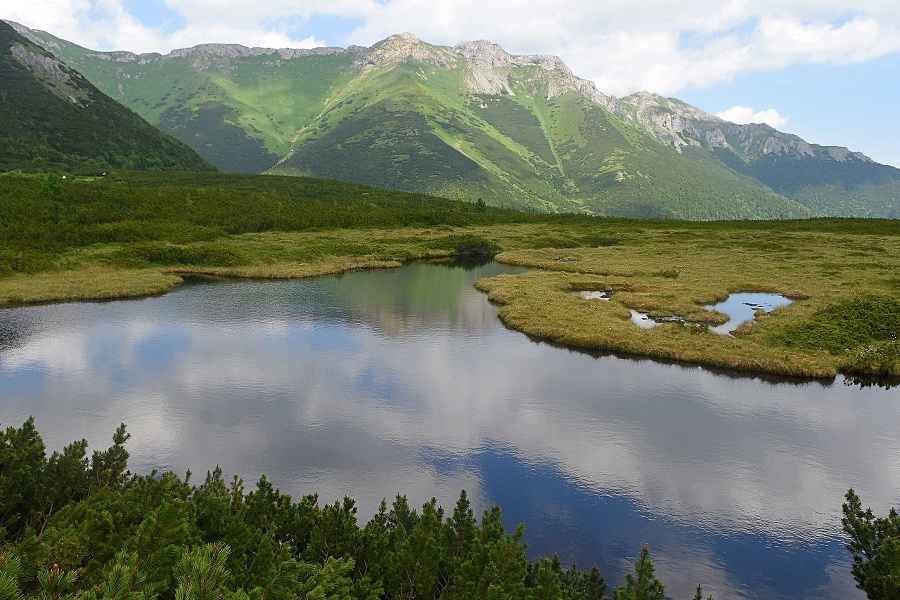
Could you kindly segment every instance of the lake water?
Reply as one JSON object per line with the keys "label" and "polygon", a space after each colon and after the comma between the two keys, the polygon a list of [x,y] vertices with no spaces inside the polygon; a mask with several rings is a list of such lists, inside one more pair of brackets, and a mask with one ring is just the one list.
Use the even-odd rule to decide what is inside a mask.
{"label": "lake water", "polygon": [[374,513],[380,500],[402,492],[418,507],[433,496],[449,510],[464,487],[479,511],[500,502],[509,529],[524,521],[532,556],[557,551],[564,562],[599,566],[611,584],[618,585],[645,542],[671,597],[690,598],[697,583],[717,598],[857,598],[840,532],[840,504],[851,485],[879,515],[900,502],[900,400],[896,389],[858,388],[843,383],[787,382],[717,373],[703,368],[581,353],[534,341],[501,325],[494,308],[472,285],[477,278],[510,271],[494,264],[470,270],[428,264],[309,280],[191,284],[160,297],[116,302],[56,304],[0,310],[0,422],[17,427],[31,414],[51,451],[85,436],[94,448],[106,448],[118,423],[128,424],[132,471],[192,469],[196,481],[216,465],[252,484],[263,473],[292,496],[318,492],[324,504],[347,495],[357,499],[363,523]]}

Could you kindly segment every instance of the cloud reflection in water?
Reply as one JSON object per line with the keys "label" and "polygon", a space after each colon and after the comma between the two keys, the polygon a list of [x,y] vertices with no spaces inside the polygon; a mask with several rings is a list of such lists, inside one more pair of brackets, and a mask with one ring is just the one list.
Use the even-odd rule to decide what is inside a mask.
{"label": "cloud reflection in water", "polygon": [[435,496],[449,510],[463,487],[479,509],[500,500],[509,519],[527,521],[532,548],[542,552],[556,550],[585,566],[599,560],[611,581],[618,582],[641,543],[652,542],[660,575],[675,595],[689,597],[701,575],[708,593],[745,589],[748,597],[846,596],[850,579],[837,538],[842,494],[852,485],[876,508],[900,502],[900,451],[888,424],[898,422],[900,407],[884,390],[801,384],[771,384],[755,379],[722,377],[703,369],[588,355],[534,342],[500,325],[495,310],[471,285],[475,278],[500,272],[494,265],[475,271],[419,265],[393,271],[357,273],[340,278],[186,286],[165,296],[137,301],[40,306],[0,311],[0,322],[16,343],[0,343],[0,392],[3,424],[16,426],[33,413],[50,450],[86,436],[94,448],[105,446],[119,421],[129,424],[133,471],[161,468],[201,473],[218,465],[252,483],[262,473],[294,496],[318,491],[323,503],[351,495],[367,520],[382,499],[403,491],[416,506]]}

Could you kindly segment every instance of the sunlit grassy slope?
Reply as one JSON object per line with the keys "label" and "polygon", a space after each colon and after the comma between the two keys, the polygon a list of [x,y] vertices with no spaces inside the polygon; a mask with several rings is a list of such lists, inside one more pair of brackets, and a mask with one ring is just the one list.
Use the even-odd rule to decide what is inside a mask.
{"label": "sunlit grassy slope", "polygon": [[701,156],[689,157],[666,148],[647,135],[626,126],[602,108],[574,92],[548,98],[538,73],[514,88],[515,95],[486,96],[462,93],[464,69],[450,70],[413,64],[391,65],[344,88],[344,94],[301,135],[296,153],[271,172],[297,173],[371,183],[384,187],[430,192],[461,199],[485,198],[488,202],[546,211],[563,210],[646,218],[783,218],[809,216],[809,210]]}

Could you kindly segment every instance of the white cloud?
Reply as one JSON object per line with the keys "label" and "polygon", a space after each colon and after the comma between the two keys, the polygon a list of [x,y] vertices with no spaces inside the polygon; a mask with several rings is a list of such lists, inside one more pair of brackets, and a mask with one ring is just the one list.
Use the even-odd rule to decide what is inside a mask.
{"label": "white cloud", "polygon": [[777,129],[781,128],[787,125],[789,121],[789,117],[781,115],[776,109],[769,109],[757,111],[753,108],[739,105],[717,113],[715,115],[730,122],[739,124],[760,123],[765,123]]}

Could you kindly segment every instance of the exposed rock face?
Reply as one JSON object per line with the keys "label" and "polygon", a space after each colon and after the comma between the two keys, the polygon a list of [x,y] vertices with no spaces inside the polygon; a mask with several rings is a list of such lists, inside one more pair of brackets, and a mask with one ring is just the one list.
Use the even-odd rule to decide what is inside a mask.
{"label": "exposed rock face", "polygon": [[414,62],[428,64],[444,68],[450,68],[456,65],[456,57],[446,48],[426,44],[411,34],[405,33],[386,38],[360,54],[353,63],[364,71],[371,70],[392,63]]}
{"label": "exposed rock face", "polygon": [[60,61],[53,57],[35,53],[30,51],[20,44],[13,44],[11,48],[12,55],[21,63],[26,66],[34,68],[38,71],[45,77],[67,84],[72,83],[72,78]]}
{"label": "exposed rock face", "polygon": [[477,40],[479,41],[461,42],[453,47],[453,52],[465,59],[468,63],[475,67],[485,69],[494,69],[507,68],[511,66],[511,55],[505,51],[502,47],[485,40]]}
{"label": "exposed rock face", "polygon": [[863,162],[875,163],[874,161],[863,153],[850,151],[846,148],[842,147],[828,147],[828,153],[831,158],[839,162],[844,162],[850,160],[857,160]]}
{"label": "exposed rock face", "polygon": [[508,53],[500,46],[485,40],[461,42],[453,47],[453,52],[467,61],[469,67],[467,83],[471,91],[484,94],[513,93],[509,83],[509,76],[512,70],[519,67],[538,66],[545,72],[549,96],[555,96],[573,90],[600,104],[612,112],[616,112],[621,108],[617,99],[599,92],[593,82],[576,77],[569,68],[559,57],[550,55],[529,55],[515,56]]}
{"label": "exposed rock face", "polygon": [[[783,155],[798,158],[817,156],[817,151],[813,146],[797,136],[780,132],[765,124],[734,124],[680,101],[643,91],[622,98],[619,110],[610,110],[631,124],[644,128],[656,138],[677,148],[691,145],[711,149],[719,147],[729,148],[739,155],[751,159],[769,155]],[[854,153],[845,148],[827,147],[826,154],[836,161],[855,160],[873,162],[862,153]]]}
{"label": "exposed rock face", "polygon": [[484,40],[459,43],[451,50],[458,56],[464,59],[467,64],[467,71],[465,81],[467,88],[473,93],[493,95],[504,93],[514,94],[509,82],[509,76],[512,66],[511,55],[498,45]]}
{"label": "exposed rock face", "polygon": [[688,145],[701,145],[703,139],[711,146],[724,145],[726,141],[722,128],[728,125],[728,122],[682,102],[645,91],[641,91],[622,99],[619,110],[614,112],[621,115],[625,121],[633,125],[647,129],[654,137],[677,148]]}
{"label": "exposed rock face", "polygon": [[76,72],[72,71],[52,55],[45,54],[41,51],[35,52],[18,43],[14,43],[10,48],[11,54],[21,64],[37,72],[48,86],[53,94],[67,99],[73,103],[83,107],[89,105],[92,101],[90,94],[81,83],[85,80]]}
{"label": "exposed rock face", "polygon": [[610,112],[614,114],[619,114],[622,110],[622,105],[619,99],[613,96],[607,95],[599,91],[593,81],[582,79],[575,76],[575,81],[576,89],[586,97],[591,100],[603,106]]}
{"label": "exposed rock face", "polygon": [[810,144],[798,137],[790,134],[784,134],[765,124],[729,124],[727,129],[730,135],[737,137],[740,141],[740,149],[745,154],[751,157],[758,157],[772,154],[777,155],[792,155],[796,157],[815,156],[815,151]]}

